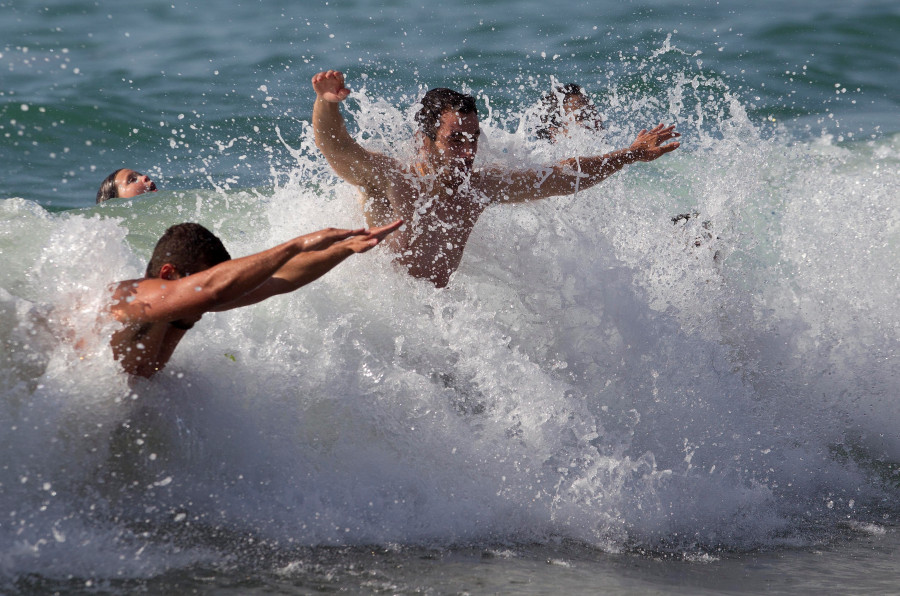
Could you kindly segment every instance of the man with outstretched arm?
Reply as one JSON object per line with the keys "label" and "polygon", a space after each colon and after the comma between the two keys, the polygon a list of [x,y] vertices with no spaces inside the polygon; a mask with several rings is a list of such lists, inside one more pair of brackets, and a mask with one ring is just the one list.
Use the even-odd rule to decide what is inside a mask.
{"label": "man with outstretched arm", "polygon": [[165,366],[184,334],[208,311],[224,311],[257,303],[273,296],[293,291],[319,278],[352,254],[366,252],[403,224],[400,220],[378,228],[350,230],[326,229],[298,237],[264,251],[232,260],[219,238],[199,224],[185,223],[170,227],[157,242],[144,278],[123,281],[115,284],[109,310],[113,317],[124,325],[114,333],[111,341],[114,356],[128,373],[149,378]]}
{"label": "man with outstretched arm", "polygon": [[591,187],[629,164],[639,161],[651,161],[677,148],[679,143],[671,140],[681,135],[671,126],[659,125],[650,130],[642,130],[629,148],[603,155],[571,158],[545,168],[509,171],[498,168],[475,169],[473,165],[480,133],[475,98],[443,87],[426,92],[416,116],[421,144],[416,161],[407,165],[385,155],[363,148],[349,135],[338,105],[350,94],[340,71],[325,71],[314,75],[312,82],[316,95],[312,119],[317,146],[338,175],[359,188],[364,200],[364,212],[369,225],[378,225],[400,217],[406,221],[406,227],[391,238],[388,243],[397,254],[395,260],[405,266],[411,275],[429,280],[438,287],[445,287],[460,263],[467,240],[483,210],[491,203],[520,202],[568,194]]}

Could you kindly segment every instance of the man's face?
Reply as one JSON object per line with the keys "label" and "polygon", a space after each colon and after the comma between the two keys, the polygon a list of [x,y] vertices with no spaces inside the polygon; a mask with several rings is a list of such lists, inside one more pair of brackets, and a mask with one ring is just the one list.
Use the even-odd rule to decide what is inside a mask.
{"label": "man's face", "polygon": [[117,194],[119,198],[131,198],[148,192],[157,191],[155,183],[147,176],[133,170],[127,169],[122,169],[116,176],[115,181],[117,189]]}
{"label": "man's face", "polygon": [[436,132],[436,137],[434,141],[426,138],[425,144],[431,163],[439,167],[449,167],[456,170],[465,171],[471,170],[477,150],[480,131],[477,113],[461,114],[450,109],[441,114],[440,124]]}

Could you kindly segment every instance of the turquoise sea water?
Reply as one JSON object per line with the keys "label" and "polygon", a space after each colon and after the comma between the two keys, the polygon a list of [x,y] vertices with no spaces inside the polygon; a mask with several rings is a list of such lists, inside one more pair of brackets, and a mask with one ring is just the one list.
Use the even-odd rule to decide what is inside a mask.
{"label": "turquoise sea water", "polygon": [[518,114],[545,92],[550,77],[580,82],[601,101],[616,93],[659,101],[678,75],[711,79],[730,90],[759,126],[768,118],[809,128],[810,135],[841,132],[847,141],[898,132],[897,11],[894,1],[840,2],[762,2],[753,7],[727,2],[588,3],[566,2],[551,8],[540,2],[488,2],[430,7],[403,2],[306,3],[301,7],[268,2],[190,3],[4,2],[0,100],[3,175],[0,197],[20,197],[54,207],[89,206],[104,175],[121,166],[133,166],[153,172],[170,189],[271,185],[273,169],[286,170],[284,149],[273,133],[276,125],[294,133],[298,121],[308,120],[311,101],[310,77],[321,69],[344,69],[358,88],[367,74],[366,86],[380,96],[416,98],[420,88],[450,84],[485,93],[493,106]]}
{"label": "turquoise sea water", "polygon": [[[0,449],[0,592],[554,593],[736,593],[891,592],[897,575],[900,462],[899,310],[900,204],[900,9],[896,2],[619,2],[329,3],[0,2]],[[311,76],[324,68],[342,69],[355,93],[345,108],[352,131],[369,145],[403,158],[414,150],[411,112],[423,89],[448,85],[476,95],[484,134],[478,161],[517,167],[623,147],[645,126],[673,121],[683,133],[681,149],[654,163],[634,165],[589,192],[517,207],[494,207],[482,217],[450,288],[440,291],[402,275],[381,251],[353,258],[312,286],[253,308],[205,317],[179,348],[164,376],[130,385],[109,357],[108,330],[94,325],[108,282],[139,275],[158,234],[174,222],[199,221],[220,235],[233,255],[244,255],[319,227],[360,225],[355,191],[333,177],[310,138]],[[593,96],[606,122],[603,134],[548,147],[534,139],[535,104],[554,81],[579,81]],[[119,166],[147,171],[162,190],[153,196],[94,206],[99,181]],[[84,353],[72,350],[71,333],[98,338]]]}

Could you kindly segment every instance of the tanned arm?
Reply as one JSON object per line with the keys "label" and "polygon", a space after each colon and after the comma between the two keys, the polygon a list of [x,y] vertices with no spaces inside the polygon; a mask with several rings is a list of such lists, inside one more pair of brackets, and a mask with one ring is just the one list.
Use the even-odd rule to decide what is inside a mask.
{"label": "tanned arm", "polygon": [[[298,237],[272,248],[252,255],[223,262],[209,269],[184,277],[139,279],[122,282],[116,286],[112,301],[111,312],[119,321],[131,323],[166,322],[178,320],[196,320],[205,313],[236,302],[267,281],[293,259],[305,251],[318,251],[350,237],[360,235],[363,230],[341,230],[329,229]],[[371,243],[373,238],[361,241]]]}
{"label": "tanned arm", "polygon": [[388,170],[399,170],[400,166],[398,162],[382,154],[366,150],[351,137],[339,108],[340,103],[348,97],[351,91],[344,86],[344,75],[339,71],[328,70],[317,74],[311,80],[317,96],[313,108],[312,122],[317,146],[336,173],[349,183],[372,190],[378,185],[378,175]]}
{"label": "tanned arm", "polygon": [[402,225],[403,220],[397,220],[389,225],[369,230],[354,231],[354,235],[343,239],[336,239],[327,246],[324,241],[315,249],[301,253],[290,260],[261,285],[238,299],[211,309],[217,311],[224,311],[257,303],[275,295],[291,292],[314,281],[332,269],[353,254],[366,252],[381,242],[384,238]]}
{"label": "tanned arm", "polygon": [[570,158],[543,170],[529,170],[491,176],[489,195],[501,202],[520,202],[570,194],[578,190],[585,190],[597,184],[627,165],[640,161],[650,162],[681,146],[677,141],[664,143],[681,135],[674,131],[674,125],[668,127],[660,124],[651,130],[642,130],[629,148],[598,156]]}

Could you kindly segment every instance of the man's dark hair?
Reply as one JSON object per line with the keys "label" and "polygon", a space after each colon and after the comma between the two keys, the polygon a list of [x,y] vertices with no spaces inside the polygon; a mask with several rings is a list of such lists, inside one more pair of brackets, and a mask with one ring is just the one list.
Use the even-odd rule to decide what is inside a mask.
{"label": "man's dark hair", "polygon": [[145,275],[148,278],[157,278],[163,265],[169,263],[184,277],[210,268],[231,258],[220,239],[207,229],[199,224],[193,223],[181,223],[168,228],[157,243],[147,267]]}
{"label": "man's dark hair", "polygon": [[426,92],[421,101],[421,107],[414,117],[420,129],[433,142],[436,138],[437,129],[440,125],[440,118],[445,111],[450,110],[463,114],[477,113],[477,108],[475,100],[472,96],[458,92],[448,88],[436,88]]}
{"label": "man's dark hair", "polygon": [[118,197],[118,189],[115,181],[117,174],[125,168],[121,168],[116,170],[104,179],[99,189],[96,197],[96,201],[98,204],[110,199]]}
{"label": "man's dark hair", "polygon": [[544,139],[550,139],[552,130],[560,128],[563,124],[564,107],[567,101],[574,97],[583,97],[586,95],[580,85],[573,83],[565,83],[567,84],[557,86],[554,90],[542,96],[541,101],[542,110],[540,116],[542,126],[535,131],[536,137]]}

